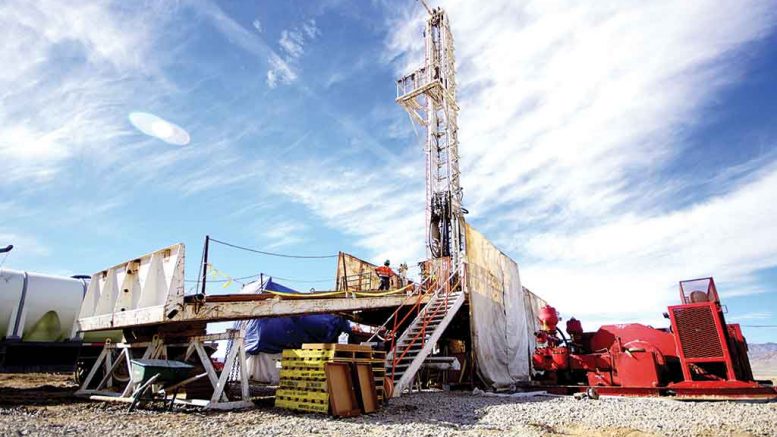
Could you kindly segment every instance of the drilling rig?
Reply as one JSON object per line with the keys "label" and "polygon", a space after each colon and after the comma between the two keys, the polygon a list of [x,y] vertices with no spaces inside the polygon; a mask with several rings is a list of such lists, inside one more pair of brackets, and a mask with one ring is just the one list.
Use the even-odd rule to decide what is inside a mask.
{"label": "drilling rig", "polygon": [[[548,305],[540,311],[536,340],[539,345],[532,355],[533,366],[537,373],[535,381],[558,393],[569,393],[594,389],[603,394],[628,395],[674,395],[680,398],[720,398],[775,399],[777,392],[773,387],[754,380],[747,355],[747,345],[738,324],[726,324],[722,306],[712,278],[680,282],[681,304],[669,308],[670,328],[658,329],[635,323],[602,326],[597,332],[583,332],[581,323],[572,317],[567,323],[568,340],[557,327],[558,317],[555,309]],[[428,264],[447,265],[453,275],[447,277],[452,285],[454,277],[463,278],[466,247],[463,196],[459,158],[454,44],[448,16],[441,8],[430,8],[423,0],[419,0],[428,13],[424,31],[424,64],[397,80],[397,103],[406,110],[412,121],[425,129],[424,147],[426,171],[426,234]],[[399,393],[404,389],[465,299],[461,284],[457,281],[444,292],[435,292],[435,297],[390,349],[388,366]]]}
{"label": "drilling rig", "polygon": [[[413,383],[416,374],[433,351],[436,344],[466,300],[463,286],[465,253],[463,193],[460,182],[457,121],[459,108],[456,102],[455,62],[453,40],[448,17],[441,8],[430,9],[424,1],[420,0],[428,13],[424,31],[424,62],[422,66],[397,80],[397,103],[407,111],[412,121],[426,129],[424,145],[426,173],[426,239],[428,260],[422,263],[424,280],[431,296],[430,301],[417,314],[400,335],[396,334],[397,324],[390,335],[391,347],[387,359],[387,369],[396,388],[394,394],[399,395]],[[397,311],[394,320],[399,318]]]}
{"label": "drilling rig", "polygon": [[421,67],[397,80],[397,101],[408,113],[413,121],[426,129],[426,137],[424,146],[426,169],[426,216],[427,254],[431,259],[450,257],[453,271],[461,268],[465,247],[463,235],[465,210],[462,206],[463,193],[460,183],[457,122],[459,108],[456,101],[455,61],[453,39],[448,18],[441,8],[431,9],[422,1],[423,5],[429,14],[424,31],[425,49],[425,62]]}

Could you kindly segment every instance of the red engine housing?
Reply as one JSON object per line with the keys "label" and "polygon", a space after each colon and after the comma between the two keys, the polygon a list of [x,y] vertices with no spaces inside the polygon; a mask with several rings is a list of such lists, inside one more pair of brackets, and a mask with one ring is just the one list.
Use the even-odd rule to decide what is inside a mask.
{"label": "red engine housing", "polygon": [[535,379],[573,391],[592,386],[608,394],[635,395],[650,395],[673,394],[685,397],[712,397],[777,399],[777,389],[754,382],[747,354],[747,345],[738,324],[726,324],[713,278],[680,281],[681,304],[669,307],[670,328],[660,329],[636,323],[606,325],[593,332],[584,332],[581,323],[572,317],[567,323],[566,330],[570,336],[569,340],[556,337],[556,327],[559,319],[556,310],[549,306],[542,308],[539,316],[540,330],[537,334],[538,345],[532,357],[533,368],[539,372]]}

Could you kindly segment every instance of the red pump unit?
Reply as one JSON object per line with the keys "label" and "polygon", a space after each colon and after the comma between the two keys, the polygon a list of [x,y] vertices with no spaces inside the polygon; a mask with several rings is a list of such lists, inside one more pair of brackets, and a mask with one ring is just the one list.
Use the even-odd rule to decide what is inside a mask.
{"label": "red pump unit", "polygon": [[665,315],[671,322],[671,328],[659,329],[637,323],[606,325],[593,332],[584,332],[580,321],[572,317],[566,323],[567,337],[558,330],[559,317],[555,308],[548,306],[541,309],[538,318],[540,330],[535,333],[538,345],[532,356],[532,364],[537,373],[534,378],[554,392],[565,393],[587,390],[593,386],[600,394],[627,395],[673,395],[679,398],[700,399],[777,399],[777,390],[768,383],[754,381],[747,354],[747,345],[739,325],[726,323],[714,281],[712,277],[679,282],[681,304],[669,307]]}

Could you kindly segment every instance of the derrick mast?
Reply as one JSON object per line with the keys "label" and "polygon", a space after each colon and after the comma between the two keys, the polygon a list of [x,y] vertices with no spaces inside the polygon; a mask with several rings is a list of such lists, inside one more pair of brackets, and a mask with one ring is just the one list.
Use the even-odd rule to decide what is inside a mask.
{"label": "derrick mast", "polygon": [[453,40],[447,15],[441,8],[430,9],[424,4],[429,14],[424,31],[425,47],[425,60],[422,66],[397,81],[397,101],[409,114],[412,120],[427,129],[424,147],[426,159],[426,205],[427,251],[430,258],[450,257],[454,269],[459,269],[464,251],[463,231],[464,223],[462,201],[463,195],[460,180],[457,128],[458,107],[456,98],[455,62]]}

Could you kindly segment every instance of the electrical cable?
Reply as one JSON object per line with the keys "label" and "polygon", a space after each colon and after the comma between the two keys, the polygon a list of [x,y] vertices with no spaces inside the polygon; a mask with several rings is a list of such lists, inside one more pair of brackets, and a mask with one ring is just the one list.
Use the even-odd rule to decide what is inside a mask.
{"label": "electrical cable", "polygon": [[295,255],[283,254],[259,250],[237,245],[212,238],[210,238],[210,241],[222,244],[234,248],[256,253],[270,256],[274,256],[287,258],[308,259],[317,259],[336,258],[340,255]]}
{"label": "electrical cable", "polygon": [[[320,279],[306,280],[308,279],[297,279],[281,277],[270,274],[264,273],[259,273],[257,274],[241,277],[226,279],[214,279],[208,280],[208,283],[215,283],[238,282],[247,279],[256,278],[262,275],[268,278],[270,278],[292,282],[308,283],[312,283],[329,282],[334,280],[332,278]],[[185,282],[193,283],[199,281],[194,279],[186,279]]]}
{"label": "electrical cable", "polygon": [[[212,279],[207,281],[210,283],[222,283],[232,281],[237,281],[258,277],[263,274],[261,273],[257,273],[257,274],[241,277],[228,279],[214,280]],[[197,282],[200,280],[198,279],[186,279],[185,282],[191,282],[189,283]]]}
{"label": "electrical cable", "polygon": [[265,276],[275,279],[292,282],[307,283],[315,283],[330,282],[334,281],[334,278],[320,279],[309,280],[301,279],[286,278],[272,275],[265,274]]}

